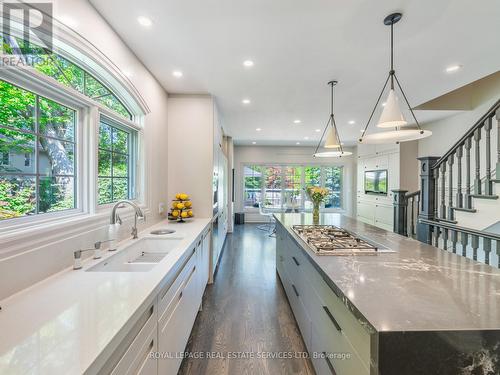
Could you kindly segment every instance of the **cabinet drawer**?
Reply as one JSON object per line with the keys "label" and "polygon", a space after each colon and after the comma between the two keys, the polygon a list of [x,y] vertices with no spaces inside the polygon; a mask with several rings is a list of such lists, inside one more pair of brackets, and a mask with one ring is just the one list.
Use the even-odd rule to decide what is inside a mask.
{"label": "cabinet drawer", "polygon": [[341,300],[326,283],[316,269],[309,263],[304,266],[308,268],[306,275],[310,282],[315,294],[311,294],[312,298],[316,297],[319,299],[315,302],[314,307],[319,302],[321,310],[315,309],[316,315],[321,318],[325,325],[330,327],[332,332],[337,333],[334,321],[339,325],[342,333],[341,338],[349,343],[365,364],[369,368],[370,358],[370,336],[353,314],[344,304]]}
{"label": "cabinet drawer", "polygon": [[150,353],[157,350],[157,322],[156,305],[153,305],[146,311],[145,322],[141,329],[115,367],[111,373],[113,375],[144,374],[151,374],[154,372],[144,372],[150,368],[154,368],[156,374],[156,360],[150,357]]}
{"label": "cabinet drawer", "polygon": [[361,365],[360,359],[352,355],[352,352],[348,350],[342,351],[342,348],[338,348],[334,351],[326,345],[323,330],[318,329],[313,322],[312,331],[312,340],[311,344],[312,348],[312,353],[311,358],[315,371],[317,375],[369,375],[370,373],[368,369]]}
{"label": "cabinet drawer", "polygon": [[285,269],[284,273],[285,277],[282,277],[282,282],[295,318],[299,327],[302,337],[308,349],[311,350],[311,332],[312,324],[301,298],[301,292],[297,285],[296,286]]}
{"label": "cabinet drawer", "polygon": [[166,286],[160,293],[158,299],[158,312],[159,319],[162,319],[167,312],[167,310],[171,312],[172,308],[171,304],[176,302],[174,296],[178,293],[179,289],[183,284],[185,282],[197,260],[196,255],[196,248],[194,248],[189,254],[183,265],[174,280],[171,284]]}
{"label": "cabinet drawer", "polygon": [[198,311],[198,301],[197,272],[196,265],[189,267],[189,275],[176,293],[172,302],[158,324],[158,347],[161,357],[158,361],[158,373],[164,375],[176,375],[182,361],[181,353],[184,351],[186,345],[194,322]]}

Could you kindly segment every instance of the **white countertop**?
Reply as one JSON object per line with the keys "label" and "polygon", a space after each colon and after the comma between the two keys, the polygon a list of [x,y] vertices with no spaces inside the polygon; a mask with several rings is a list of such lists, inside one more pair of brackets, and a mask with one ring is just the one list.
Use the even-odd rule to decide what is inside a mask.
{"label": "white countertop", "polygon": [[[158,291],[159,285],[172,267],[193,244],[210,222],[208,219],[194,219],[182,224],[170,223],[164,221],[146,229],[139,234],[139,238],[149,237],[149,232],[156,228],[171,228],[176,230],[175,237],[181,235],[183,239],[181,245],[164,259],[149,272],[84,272],[90,266],[98,263],[103,260],[86,259],[83,263],[83,270],[74,271],[71,267],[0,302],[0,374],[62,374],[66,375],[83,373],[93,366],[99,356],[110,355],[115,348],[110,348],[112,339],[119,333],[136,311],[149,302]],[[103,259],[116,253],[105,252]],[[120,244],[119,249],[132,240],[127,240]]]}

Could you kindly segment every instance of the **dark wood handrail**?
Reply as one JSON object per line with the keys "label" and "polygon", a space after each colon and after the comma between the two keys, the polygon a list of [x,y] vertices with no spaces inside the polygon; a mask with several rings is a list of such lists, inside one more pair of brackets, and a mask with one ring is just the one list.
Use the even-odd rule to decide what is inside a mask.
{"label": "dark wood handrail", "polygon": [[500,241],[500,235],[488,232],[458,226],[454,224],[447,222],[435,220],[431,220],[419,218],[419,222],[425,224],[439,227],[469,234],[497,241]]}
{"label": "dark wood handrail", "polygon": [[421,191],[419,190],[416,191],[411,193],[407,193],[405,196],[406,199],[409,199],[416,196],[419,196]]}
{"label": "dark wood handrail", "polygon": [[500,108],[500,99],[498,99],[494,105],[476,122],[474,126],[473,126],[451,147],[449,151],[442,156],[433,166],[432,169],[438,168],[453,154],[454,154],[459,146],[464,144],[465,140],[473,136],[475,131],[479,128],[483,126],[485,121],[490,117],[494,116],[495,112]]}

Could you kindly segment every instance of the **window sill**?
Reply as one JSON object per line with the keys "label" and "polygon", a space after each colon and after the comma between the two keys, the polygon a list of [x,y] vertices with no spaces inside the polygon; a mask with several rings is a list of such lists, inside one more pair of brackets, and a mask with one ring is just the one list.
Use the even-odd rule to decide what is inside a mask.
{"label": "window sill", "polygon": [[[26,251],[32,251],[49,243],[56,242],[61,240],[79,236],[87,232],[105,228],[109,222],[109,210],[103,209],[94,214],[83,213],[81,212],[51,218],[46,220],[37,220],[29,225],[14,225],[0,229],[0,260],[13,256]],[[125,223],[133,219],[134,215],[133,209],[131,208],[126,210],[122,209],[121,218]],[[142,207],[146,216],[150,215],[150,210],[143,206]]]}

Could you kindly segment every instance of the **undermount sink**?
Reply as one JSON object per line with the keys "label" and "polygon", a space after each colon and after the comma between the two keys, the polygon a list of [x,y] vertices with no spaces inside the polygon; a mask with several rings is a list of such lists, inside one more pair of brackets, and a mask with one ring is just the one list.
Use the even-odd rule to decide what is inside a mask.
{"label": "undermount sink", "polygon": [[148,237],[137,240],[116,254],[102,261],[86,270],[86,272],[147,272],[154,268],[158,263],[170,253],[177,248],[182,239],[178,237],[160,238],[157,237],[153,238]]}

